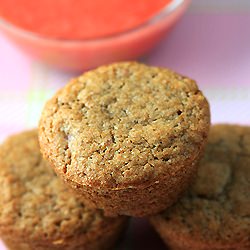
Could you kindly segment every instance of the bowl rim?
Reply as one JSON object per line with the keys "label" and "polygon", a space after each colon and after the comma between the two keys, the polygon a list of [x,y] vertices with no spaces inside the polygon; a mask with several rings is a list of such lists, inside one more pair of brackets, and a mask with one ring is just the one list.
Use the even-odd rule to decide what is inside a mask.
{"label": "bowl rim", "polygon": [[31,31],[21,28],[11,23],[0,17],[0,29],[9,31],[13,34],[14,33],[21,37],[25,37],[28,39],[36,40],[47,42],[65,44],[63,45],[81,44],[85,43],[87,44],[97,42],[97,43],[115,39],[135,33],[138,31],[143,30],[161,21],[165,18],[169,16],[175,11],[185,4],[187,4],[192,0],[172,0],[170,3],[166,4],[166,6],[158,12],[151,18],[144,23],[134,28],[127,30],[123,32],[116,33],[112,35],[109,35],[96,38],[82,39],[74,39],[70,40],[70,39],[55,38],[47,37]]}

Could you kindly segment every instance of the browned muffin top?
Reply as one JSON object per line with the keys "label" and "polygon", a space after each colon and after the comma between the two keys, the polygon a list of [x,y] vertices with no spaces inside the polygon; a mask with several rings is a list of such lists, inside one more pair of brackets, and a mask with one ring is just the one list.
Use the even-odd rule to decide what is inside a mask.
{"label": "browned muffin top", "polygon": [[15,237],[32,239],[39,242],[50,241],[56,245],[63,245],[64,241],[79,237],[79,242],[88,240],[87,236],[83,240],[83,235],[89,232],[94,237],[95,233],[114,221],[119,221],[119,219],[104,218],[101,212],[91,210],[85,207],[81,201],[68,191],[44,160],[41,158],[36,130],[32,131],[26,132],[10,137],[0,147],[0,235],[9,235]]}
{"label": "browned muffin top", "polygon": [[232,125],[216,125],[211,128],[205,155],[200,164],[197,178],[194,184],[185,197],[183,198],[174,206],[161,215],[165,220],[165,229],[168,234],[181,240],[190,242],[194,248],[201,245],[205,249],[214,249],[213,246],[230,249],[244,249],[240,247],[250,247],[250,127],[244,127]]}
{"label": "browned muffin top", "polygon": [[167,69],[148,66],[134,62],[129,62],[104,66],[88,72],[73,80],[56,94],[46,105],[43,111],[40,126],[39,134],[41,149],[46,158],[51,162],[57,172],[65,178],[82,185],[97,186],[112,188],[123,188],[150,185],[161,178],[166,173],[174,175],[175,171],[189,166],[199,154],[207,136],[210,120],[209,107],[207,102],[194,81],[180,75]]}

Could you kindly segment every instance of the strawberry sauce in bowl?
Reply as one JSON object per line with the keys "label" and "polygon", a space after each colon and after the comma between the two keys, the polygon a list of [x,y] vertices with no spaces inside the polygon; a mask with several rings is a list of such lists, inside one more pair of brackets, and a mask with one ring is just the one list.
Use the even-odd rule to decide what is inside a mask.
{"label": "strawberry sauce in bowl", "polygon": [[15,0],[5,0],[0,3],[0,28],[7,36],[11,40],[29,54],[48,64],[53,65],[62,69],[78,71],[95,67],[100,65],[117,61],[136,59],[146,53],[160,41],[160,40],[182,15],[189,4],[190,0],[106,0],[52,0],[35,1],[31,0],[18,0],[18,7]]}

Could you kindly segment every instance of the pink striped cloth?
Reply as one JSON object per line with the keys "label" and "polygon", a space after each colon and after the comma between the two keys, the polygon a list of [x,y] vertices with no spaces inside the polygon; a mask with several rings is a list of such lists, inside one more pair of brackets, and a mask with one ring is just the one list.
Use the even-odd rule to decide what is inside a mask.
{"label": "pink striped cloth", "polygon": [[[238,3],[242,1],[218,1],[231,4],[216,9],[215,1],[203,1],[197,0],[190,11],[186,14],[169,36],[160,43],[148,56],[144,57],[142,61],[149,64],[169,67],[181,73],[196,79],[204,93],[210,101],[213,123],[225,122],[246,124],[250,125],[250,28],[245,24],[250,24],[250,6],[242,7]],[[4,140],[7,136],[25,129],[36,127],[39,119],[40,113],[45,102],[55,91],[63,86],[74,74],[60,72],[27,57],[12,45],[4,36],[0,34],[0,112],[1,116],[0,125],[0,141]],[[119,249],[165,249],[163,244],[146,221],[142,219],[133,219],[127,233],[120,245]],[[4,246],[0,244],[0,250],[5,250]]]}

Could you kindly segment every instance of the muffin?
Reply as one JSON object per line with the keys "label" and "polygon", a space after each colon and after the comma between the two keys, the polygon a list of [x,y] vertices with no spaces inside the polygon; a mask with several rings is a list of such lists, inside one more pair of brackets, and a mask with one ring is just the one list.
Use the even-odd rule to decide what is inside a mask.
{"label": "muffin", "polygon": [[122,231],[126,219],[124,217],[110,218],[104,217],[101,211],[90,210],[63,185],[61,181],[54,173],[52,169],[43,159],[40,153],[36,129],[13,136],[6,140],[0,148],[0,236],[3,240],[9,249],[17,250],[43,250],[47,249],[52,250],[60,249],[71,250],[77,250],[84,249],[88,250],[107,249],[113,246]]}
{"label": "muffin", "polygon": [[41,117],[39,128],[39,139],[42,153],[60,177],[83,198],[88,206],[103,209],[108,216],[124,215],[137,216],[144,216],[156,213],[170,206],[188,186],[197,170],[196,164],[202,153],[205,145],[210,123],[209,104],[194,81],[163,68],[151,67],[134,62],[128,62],[103,66],[88,72],[73,80],[63,88],[46,104]]}
{"label": "muffin", "polygon": [[153,216],[150,219],[155,228],[165,242],[172,249],[177,250],[214,250],[218,249],[233,250],[250,250],[250,145],[250,127],[231,125],[216,125],[211,128],[205,155],[200,164],[197,178],[184,197],[175,205],[159,215]]}

